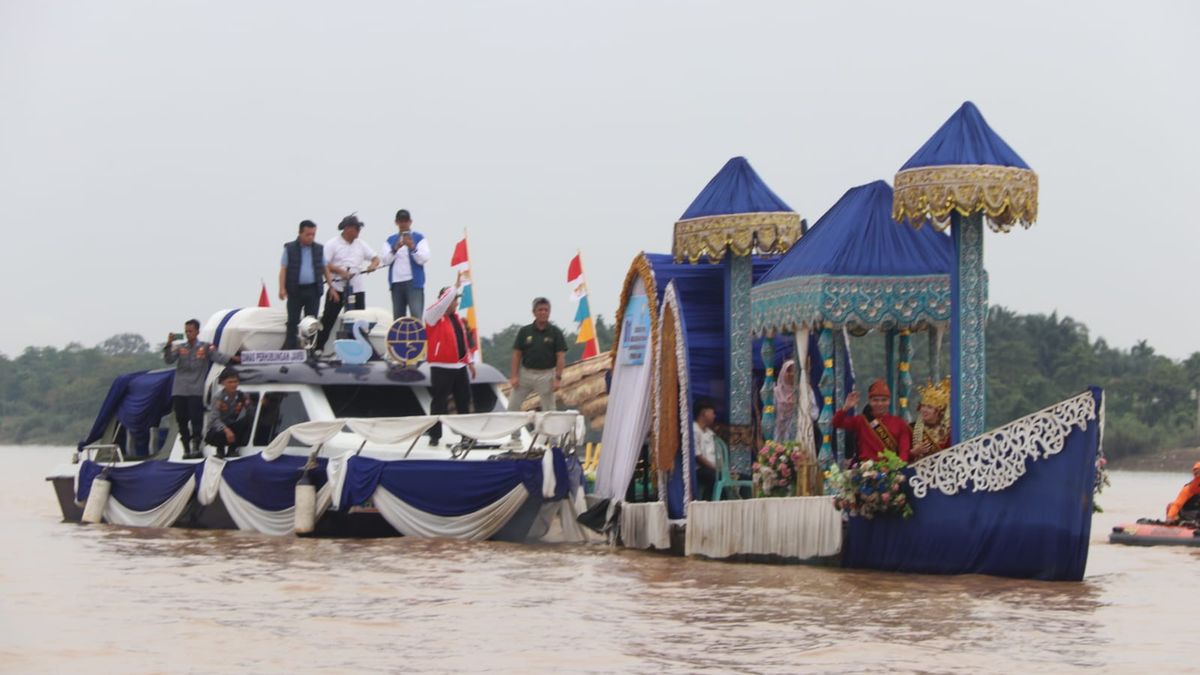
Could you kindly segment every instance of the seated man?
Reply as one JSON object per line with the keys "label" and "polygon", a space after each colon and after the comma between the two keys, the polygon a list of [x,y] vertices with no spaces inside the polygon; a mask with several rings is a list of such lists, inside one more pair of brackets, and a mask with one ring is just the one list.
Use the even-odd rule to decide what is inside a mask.
{"label": "seated man", "polygon": [[947,411],[949,403],[950,385],[949,378],[936,385],[931,383],[920,390],[922,396],[918,411],[919,417],[913,428],[912,443],[912,454],[914,461],[948,448],[951,437]]}
{"label": "seated man", "polygon": [[236,456],[236,448],[245,444],[249,430],[251,417],[250,412],[251,405],[248,395],[238,389],[241,380],[236,370],[228,368],[220,374],[219,379],[222,390],[212,403],[206,427],[205,441],[217,449],[216,457],[223,458],[228,456]]}
{"label": "seated man", "polygon": [[715,435],[713,427],[716,418],[714,406],[710,402],[702,401],[696,404],[694,413],[693,432],[695,439],[697,470],[697,481],[698,491],[697,500],[711,500],[718,470]]}
{"label": "seated man", "polygon": [[1196,462],[1192,468],[1193,479],[1182,488],[1174,501],[1168,505],[1166,521],[1171,524],[1184,520],[1196,522],[1200,519],[1200,462]]}
{"label": "seated man", "polygon": [[854,390],[846,397],[845,406],[837,411],[832,422],[835,428],[854,431],[858,446],[858,461],[875,460],[887,449],[895,453],[905,462],[909,461],[912,438],[911,430],[904,420],[889,413],[891,393],[888,385],[881,379],[877,379],[870,386],[868,392],[869,416],[856,414],[855,408],[860,400],[860,394]]}

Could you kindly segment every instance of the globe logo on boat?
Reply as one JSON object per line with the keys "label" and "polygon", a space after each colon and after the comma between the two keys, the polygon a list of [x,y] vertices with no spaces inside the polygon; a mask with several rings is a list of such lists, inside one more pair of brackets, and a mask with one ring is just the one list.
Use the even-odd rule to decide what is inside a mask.
{"label": "globe logo on boat", "polygon": [[387,351],[390,358],[405,368],[415,367],[425,360],[427,349],[427,336],[423,322],[413,317],[401,317],[393,322],[387,333]]}

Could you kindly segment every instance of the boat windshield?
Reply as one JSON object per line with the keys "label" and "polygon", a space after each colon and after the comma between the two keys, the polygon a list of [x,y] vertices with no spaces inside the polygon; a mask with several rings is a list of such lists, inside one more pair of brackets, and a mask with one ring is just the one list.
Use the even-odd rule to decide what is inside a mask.
{"label": "boat windshield", "polygon": [[428,414],[410,387],[387,387],[352,385],[327,385],[322,387],[335,418],[365,418],[419,416]]}

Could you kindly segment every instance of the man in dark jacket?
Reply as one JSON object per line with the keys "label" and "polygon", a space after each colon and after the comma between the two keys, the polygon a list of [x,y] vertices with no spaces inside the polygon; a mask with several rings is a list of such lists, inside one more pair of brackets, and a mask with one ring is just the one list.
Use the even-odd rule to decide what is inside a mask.
{"label": "man in dark jacket", "polygon": [[317,316],[319,303],[323,290],[323,284],[330,281],[330,274],[325,265],[323,246],[315,242],[316,224],[310,220],[300,222],[297,240],[285,243],[279,275],[279,299],[287,301],[287,319],[285,339],[283,349],[295,349],[297,345],[297,327],[302,316]]}
{"label": "man in dark jacket", "polygon": [[239,389],[240,379],[237,371],[232,368],[226,368],[219,376],[221,391],[213,399],[206,426],[207,431],[205,441],[216,448],[216,457],[237,456],[237,448],[246,444],[249,434],[253,407],[250,397]]}

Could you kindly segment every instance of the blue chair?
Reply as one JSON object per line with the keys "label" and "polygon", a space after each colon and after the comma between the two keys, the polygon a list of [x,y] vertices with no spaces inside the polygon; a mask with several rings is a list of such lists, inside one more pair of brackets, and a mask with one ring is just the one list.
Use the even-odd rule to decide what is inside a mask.
{"label": "blue chair", "polygon": [[727,444],[719,437],[714,437],[717,454],[718,466],[717,478],[714,483],[713,494],[713,502],[720,502],[726,490],[732,489],[734,498],[741,498],[741,487],[753,488],[753,481],[749,479],[734,479],[731,473],[729,451]]}

